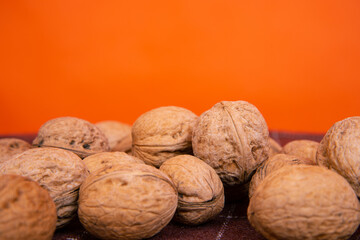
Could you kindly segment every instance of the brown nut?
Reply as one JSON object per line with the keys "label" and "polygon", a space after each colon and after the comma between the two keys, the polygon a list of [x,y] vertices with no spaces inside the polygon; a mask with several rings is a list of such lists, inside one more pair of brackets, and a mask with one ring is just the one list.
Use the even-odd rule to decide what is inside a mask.
{"label": "brown nut", "polygon": [[158,167],[166,160],[177,155],[186,154],[192,154],[192,146],[191,142],[193,127],[197,118],[195,114],[188,110],[180,107],[170,106],[168,107],[162,107],[154,109],[145,113],[138,118],[133,125],[132,132],[133,143],[132,154],[133,155],[143,160],[146,163]]}
{"label": "brown nut", "polygon": [[335,171],[344,177],[348,181],[355,191],[358,197],[360,197],[360,121],[360,117],[350,117],[336,123],[329,129],[320,143],[317,153],[316,160],[318,165],[326,167]]}
{"label": "brown nut", "polygon": [[39,186],[36,182],[24,177],[16,175],[0,175],[0,240],[51,240],[55,231],[57,215],[55,205],[48,192]]}
{"label": "brown nut", "polygon": [[301,157],[285,154],[276,154],[265,161],[258,167],[250,182],[249,191],[249,198],[251,198],[254,192],[258,186],[264,179],[267,176],[273,172],[285,166],[291,165],[302,164],[315,165],[315,164],[312,160],[305,158],[299,158]]}
{"label": "brown nut", "polygon": [[296,240],[313,239],[321,239],[325,240],[338,239],[348,239],[356,230],[360,222],[360,205],[355,193],[351,187],[345,179],[336,173],[327,169],[318,166],[302,165],[290,165],[282,168],[272,173],[259,185],[251,199],[248,208],[248,218],[252,226],[263,235],[266,239],[292,239]]}
{"label": "brown nut", "polygon": [[243,184],[250,180],[252,172],[265,160],[268,158],[269,150],[269,132],[265,121],[263,117],[256,107],[249,103],[244,101],[224,101],[216,104],[209,110],[203,113],[199,118],[193,132],[193,147],[194,155],[201,159],[214,168],[222,180],[225,185],[232,185]]}
{"label": "brown nut", "polygon": [[270,145],[269,153],[269,157],[273,156],[282,152],[283,150],[283,149],[280,144],[273,139],[274,138],[269,137],[269,147]]}
{"label": "brown nut", "polygon": [[283,152],[286,154],[297,156],[303,158],[307,158],[311,160],[315,163],[316,163],[316,154],[319,144],[320,143],[315,141],[309,140],[295,140],[287,143],[283,148]]}
{"label": "brown nut", "polygon": [[174,215],[177,205],[177,193],[174,185],[170,179],[163,173],[159,170],[151,166],[143,164],[120,164],[101,169],[91,173],[80,187],[78,216],[81,223],[90,233],[99,238],[108,240],[135,239],[149,238],[159,232],[167,225]]}
{"label": "brown nut", "polygon": [[138,163],[143,164],[145,163],[141,160],[133,156],[131,156],[124,152],[104,152],[102,153],[98,153],[90,156],[83,159],[83,161],[87,167],[90,173],[102,168],[111,166],[117,164],[130,163],[128,164]]}
{"label": "brown nut", "polygon": [[56,147],[61,148],[72,151],[78,155],[82,158],[99,152],[110,151],[109,143],[106,137],[100,129],[93,124],[87,121],[78,118],[72,117],[60,117],[48,121],[42,125],[40,129],[36,138],[34,139],[33,144],[40,147]]}
{"label": "brown nut", "polygon": [[100,130],[104,133],[108,140],[110,148],[110,151],[114,151],[125,152],[131,151],[132,145],[131,126],[127,124],[119,122],[120,121],[113,121],[109,120],[107,121],[102,121],[95,124]]}
{"label": "brown nut", "polygon": [[174,217],[175,220],[181,223],[192,225],[196,225],[204,223],[214,218],[220,213],[224,206],[224,190],[223,185],[219,177],[216,173],[214,169],[201,160],[191,155],[180,155],[167,160],[161,165],[160,170],[166,173],[170,177],[177,188],[178,194],[178,207]]}
{"label": "brown nut", "polygon": [[77,208],[78,191],[81,184],[88,174],[88,171],[85,165],[77,155],[69,151],[56,148],[35,148],[26,151],[5,162],[4,164],[0,166],[0,174],[15,174],[25,176],[37,182],[39,185],[47,190],[54,201],[57,209],[58,220],[56,225],[58,229],[63,226],[71,220],[75,216]]}
{"label": "brown nut", "polygon": [[31,148],[31,145],[27,142],[23,140],[16,138],[4,138],[0,139],[0,164],[8,160],[15,155]]}

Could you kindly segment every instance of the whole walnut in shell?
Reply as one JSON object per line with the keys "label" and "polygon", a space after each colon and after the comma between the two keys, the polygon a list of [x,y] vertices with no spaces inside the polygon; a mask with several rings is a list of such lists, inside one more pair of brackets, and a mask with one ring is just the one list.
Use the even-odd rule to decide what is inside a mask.
{"label": "whole walnut in shell", "polygon": [[126,152],[131,151],[132,145],[131,126],[127,124],[117,121],[112,120],[108,120],[106,121],[102,121],[95,124],[105,135],[107,138],[109,142],[110,149],[111,151],[115,151]]}
{"label": "whole walnut in shell", "polygon": [[8,160],[15,155],[31,148],[31,145],[27,142],[21,139],[15,138],[4,138],[0,139],[0,164]]}
{"label": "whole walnut in shell", "polygon": [[224,184],[231,185],[243,184],[249,181],[252,173],[262,162],[268,158],[269,152],[269,134],[267,125],[262,115],[254,105],[244,101],[224,101],[216,104],[209,110],[203,113],[199,118],[193,132],[193,147],[194,155],[201,159],[214,168],[222,180]]}
{"label": "whole walnut in shell", "polygon": [[279,143],[273,139],[274,138],[269,137],[269,157],[273,156],[282,152],[283,150],[283,149]]}
{"label": "whole walnut in shell", "polygon": [[133,125],[132,132],[133,143],[132,154],[133,155],[141,159],[146,163],[153,166],[158,167],[166,160],[177,155],[192,153],[192,145],[191,141],[193,128],[197,118],[195,114],[188,110],[180,107],[171,106],[167,107],[162,107],[154,109],[145,113],[138,118]]}
{"label": "whole walnut in shell", "polygon": [[109,143],[107,138],[101,130],[93,124],[85,120],[73,117],[61,117],[50,120],[43,124],[38,132],[37,136],[32,143],[40,147],[57,147],[72,151],[82,158],[100,152],[110,151]]}
{"label": "whole walnut in shell", "polygon": [[192,225],[196,225],[204,223],[214,218],[220,213],[224,206],[224,190],[223,185],[219,177],[211,167],[201,160],[191,155],[180,155],[167,160],[161,165],[160,170],[166,173],[172,180],[177,188],[178,194],[178,207],[174,217],[174,219],[181,223]]}
{"label": "whole walnut in shell", "polygon": [[285,166],[292,165],[302,164],[315,165],[313,161],[309,159],[305,158],[299,158],[301,157],[285,154],[276,154],[265,161],[258,167],[250,182],[249,191],[249,198],[251,198],[254,192],[258,186],[264,179],[267,176],[273,172]]}
{"label": "whole walnut in shell", "polygon": [[295,140],[287,143],[283,148],[283,152],[290,155],[293,155],[304,158],[307,158],[311,160],[315,163],[316,163],[316,154],[319,144],[320,143],[315,141],[309,140]]}
{"label": "whole walnut in shell", "polygon": [[51,240],[55,231],[57,215],[55,205],[48,192],[39,186],[36,182],[24,177],[16,175],[0,175],[0,239],[3,240]]}
{"label": "whole walnut in shell", "polygon": [[318,165],[326,167],[335,171],[344,177],[348,181],[355,191],[358,197],[360,197],[360,117],[350,117],[336,123],[329,129],[321,141],[317,152],[316,159]]}
{"label": "whole walnut in shell", "polygon": [[137,163],[143,164],[145,163],[141,160],[124,152],[104,152],[102,153],[98,153],[90,156],[83,159],[83,161],[87,167],[90,172],[90,173],[102,168],[111,166],[117,164],[122,164],[126,163],[130,164]]}
{"label": "whole walnut in shell", "polygon": [[57,209],[57,215],[58,217],[56,226],[59,228],[63,226],[71,220],[75,216],[77,208],[78,191],[81,184],[89,173],[85,165],[77,155],[69,151],[56,148],[34,148],[17,155],[0,166],[0,174],[15,174],[28,177],[36,182],[42,187],[47,190],[54,201]]}
{"label": "whole walnut in shell", "polygon": [[356,230],[360,222],[360,206],[359,201],[351,187],[345,179],[336,173],[327,169],[318,166],[302,165],[285,166],[266,177],[263,182],[259,185],[251,199],[248,208],[248,218],[252,226],[264,236],[268,239],[292,239],[296,240],[313,239],[321,239],[325,240],[340,239],[348,239]]}
{"label": "whole walnut in shell", "polygon": [[176,189],[169,177],[154,167],[143,164],[118,164],[101,169],[91,173],[80,187],[78,216],[81,223],[89,232],[98,238],[112,240],[149,238],[163,229],[171,221],[176,209],[178,199]]}

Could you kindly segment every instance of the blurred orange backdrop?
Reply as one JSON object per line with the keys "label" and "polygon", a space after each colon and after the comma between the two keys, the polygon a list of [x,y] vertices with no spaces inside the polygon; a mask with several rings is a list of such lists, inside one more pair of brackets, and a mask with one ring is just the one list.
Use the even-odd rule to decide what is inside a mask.
{"label": "blurred orange backdrop", "polygon": [[360,1],[203,1],[167,1],[163,0],[147,1],[44,1],[0,1],[0,105],[1,109],[0,134],[36,132],[45,121],[59,116],[74,116],[93,122],[114,119],[131,124],[143,113],[153,108],[171,105],[184,107],[199,115],[221,100],[245,100],[254,104],[263,114],[271,130],[306,132],[324,132],[335,122],[347,117],[359,115],[360,63]]}

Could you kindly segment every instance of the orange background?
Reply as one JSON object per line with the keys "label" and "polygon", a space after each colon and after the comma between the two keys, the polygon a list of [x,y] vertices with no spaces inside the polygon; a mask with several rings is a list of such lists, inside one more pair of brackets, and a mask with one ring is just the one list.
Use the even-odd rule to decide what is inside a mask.
{"label": "orange background", "polygon": [[94,122],[112,119],[132,124],[144,112],[160,106],[174,105],[187,108],[199,115],[221,100],[245,100],[254,104],[263,114],[271,130],[279,130],[307,132],[324,132],[335,122],[350,116],[359,115],[360,94],[360,1],[203,1],[169,1],[165,0],[145,1],[0,1],[0,111],[0,134],[36,132],[45,121],[59,116],[74,116]]}

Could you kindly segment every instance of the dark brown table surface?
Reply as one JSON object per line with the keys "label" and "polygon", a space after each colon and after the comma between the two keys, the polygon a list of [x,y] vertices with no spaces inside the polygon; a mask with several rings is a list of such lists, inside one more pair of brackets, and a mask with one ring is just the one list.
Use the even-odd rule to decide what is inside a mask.
{"label": "dark brown table surface", "polygon": [[[247,219],[246,213],[249,200],[246,195],[239,194],[239,190],[235,188],[233,189],[225,188],[226,196],[225,194],[226,201],[224,209],[216,218],[209,222],[199,226],[187,226],[176,223],[172,221],[160,232],[150,239],[156,240],[165,239],[183,239],[226,240],[232,239],[245,240],[264,240],[264,238],[252,228]],[[63,228],[56,231],[53,238],[55,240],[95,240],[97,239],[87,232],[81,225],[78,219],[76,217],[70,224]],[[292,133],[271,131],[270,136],[283,146],[290,141],[298,139],[308,139],[320,142],[324,134],[298,133]],[[26,135],[4,135],[0,137],[17,137],[31,142],[35,135],[33,134],[28,134]],[[358,229],[350,239],[353,240],[360,240],[360,229]]]}

